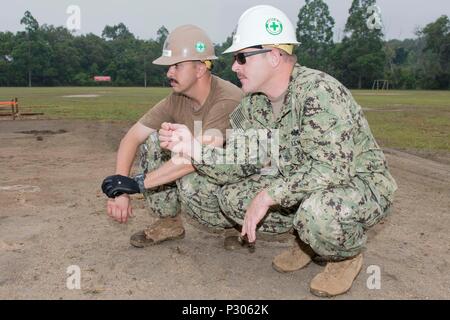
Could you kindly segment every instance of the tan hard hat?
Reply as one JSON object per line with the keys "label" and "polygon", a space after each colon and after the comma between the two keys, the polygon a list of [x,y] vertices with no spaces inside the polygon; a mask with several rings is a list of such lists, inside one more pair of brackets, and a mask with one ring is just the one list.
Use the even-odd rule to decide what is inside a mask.
{"label": "tan hard hat", "polygon": [[196,26],[192,25],[185,25],[178,27],[171,32],[164,43],[162,56],[153,61],[153,63],[159,65],[172,65],[184,61],[195,60],[204,61],[218,59],[215,55],[214,46],[212,42],[203,30]]}

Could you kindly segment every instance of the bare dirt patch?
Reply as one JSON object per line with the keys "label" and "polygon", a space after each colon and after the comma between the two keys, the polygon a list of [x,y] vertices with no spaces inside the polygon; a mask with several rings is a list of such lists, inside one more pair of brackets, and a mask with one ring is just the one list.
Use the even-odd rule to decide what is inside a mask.
{"label": "bare dirt patch", "polygon": [[[309,292],[309,281],[324,268],[313,263],[303,270],[288,274],[279,274],[271,268],[271,259],[293,241],[277,242],[258,241],[256,252],[251,254],[246,250],[231,252],[223,250],[223,236],[198,227],[185,217],[187,235],[184,239],[139,250],[130,246],[128,237],[157,219],[146,211],[142,198],[136,196],[133,201],[135,217],[125,226],[108,219],[105,210],[106,199],[99,189],[102,179],[113,172],[118,143],[132,123],[111,122],[44,120],[2,121],[0,128],[0,299],[118,299],[316,299]],[[399,185],[394,208],[390,216],[370,230],[363,268],[350,292],[336,299],[416,299],[423,298],[450,299],[450,233],[450,166],[448,160],[439,162],[389,148],[386,152],[391,170]],[[66,288],[67,268],[75,264],[81,268],[81,290],[70,290]],[[372,290],[367,288],[368,268],[373,265],[381,269],[381,288]],[[46,139],[36,140],[35,133]]]}
{"label": "bare dirt patch", "polygon": [[67,131],[63,129],[60,129],[56,131],[48,130],[37,130],[19,131],[15,133],[32,134],[37,135],[39,134],[50,135],[66,133]]}

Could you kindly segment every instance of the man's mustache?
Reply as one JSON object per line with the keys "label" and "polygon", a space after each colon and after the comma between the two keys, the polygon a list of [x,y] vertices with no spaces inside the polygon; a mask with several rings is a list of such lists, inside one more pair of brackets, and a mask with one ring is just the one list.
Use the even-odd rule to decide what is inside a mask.
{"label": "man's mustache", "polygon": [[243,74],[237,73],[237,76],[239,80],[243,79],[247,79],[246,78]]}

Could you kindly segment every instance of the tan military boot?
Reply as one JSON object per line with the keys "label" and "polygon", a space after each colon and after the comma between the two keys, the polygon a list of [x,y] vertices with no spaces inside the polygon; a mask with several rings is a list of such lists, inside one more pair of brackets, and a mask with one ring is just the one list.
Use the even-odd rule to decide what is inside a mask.
{"label": "tan military boot", "polygon": [[351,288],[353,282],[362,268],[363,259],[362,254],[360,254],[350,259],[338,262],[328,262],[324,271],[313,278],[310,284],[310,291],[315,295],[321,297],[331,297],[345,293]]}
{"label": "tan military boot", "polygon": [[272,264],[273,268],[277,271],[282,273],[291,272],[301,269],[307,266],[311,261],[311,256],[313,255],[313,251],[304,243],[300,243],[289,249],[284,251],[273,259]]}
{"label": "tan military boot", "polygon": [[131,244],[136,247],[141,248],[151,245],[157,244],[167,240],[171,240],[183,238],[185,234],[185,230],[183,226],[181,218],[178,216],[174,217],[169,217],[160,219],[144,230],[136,233],[131,236],[130,241]]}

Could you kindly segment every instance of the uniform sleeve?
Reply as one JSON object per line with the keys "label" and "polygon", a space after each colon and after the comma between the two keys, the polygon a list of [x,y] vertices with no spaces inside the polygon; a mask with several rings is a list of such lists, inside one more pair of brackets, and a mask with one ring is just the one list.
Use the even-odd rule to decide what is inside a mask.
{"label": "uniform sleeve", "polygon": [[213,183],[221,185],[238,182],[244,178],[260,172],[262,164],[256,160],[254,161],[248,158],[241,162],[238,160],[240,156],[245,154],[244,146],[239,146],[239,144],[230,145],[227,141],[225,148],[220,148],[207,145],[202,145],[202,160],[199,162],[194,161],[192,163],[198,172],[208,177],[208,180]]}
{"label": "uniform sleeve", "polygon": [[209,181],[220,185],[238,182],[244,178],[260,172],[265,163],[265,158],[261,159],[253,147],[259,138],[258,134],[255,130],[251,130],[251,124],[247,121],[248,100],[243,100],[240,105],[236,107],[229,117],[232,130],[228,134],[224,148],[220,148],[206,145],[202,145],[202,158],[200,162],[193,161],[192,163],[198,172],[208,177]]}
{"label": "uniform sleeve", "polygon": [[287,207],[297,204],[308,194],[314,191],[348,184],[355,172],[353,131],[355,127],[350,116],[349,100],[343,90],[338,84],[330,83],[320,83],[307,94],[301,119],[300,138],[300,145],[304,154],[305,161],[289,174],[275,180],[267,190],[272,199],[278,204]]}
{"label": "uniform sleeve", "polygon": [[140,118],[138,122],[147,127],[151,128],[155,130],[159,130],[162,123],[167,122],[174,122],[172,115],[172,109],[173,107],[171,103],[171,96],[170,96],[160,101],[157,105],[156,105],[149,110],[145,115]]}

